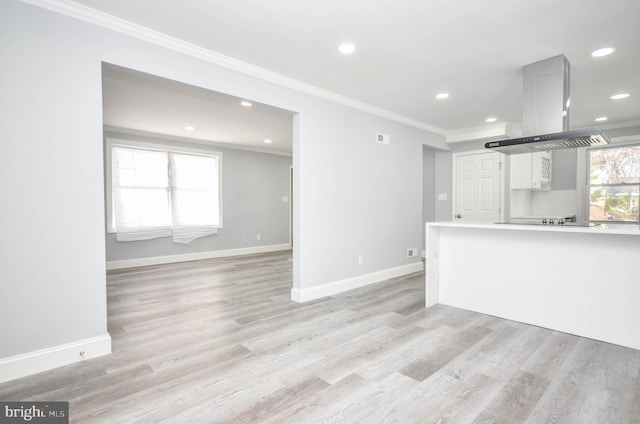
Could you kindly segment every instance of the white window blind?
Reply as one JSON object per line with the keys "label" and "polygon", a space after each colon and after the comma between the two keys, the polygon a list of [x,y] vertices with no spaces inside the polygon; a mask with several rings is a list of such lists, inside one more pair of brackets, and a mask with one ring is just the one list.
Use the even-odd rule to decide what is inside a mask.
{"label": "white window blind", "polygon": [[118,241],[128,241],[152,239],[171,235],[171,222],[169,192],[169,183],[167,163],[167,152],[163,152],[119,147],[112,147],[112,185],[116,230],[116,237]]}
{"label": "white window blind", "polygon": [[175,243],[189,243],[197,238],[215,234],[221,226],[219,160],[218,155],[203,155],[166,151],[161,151],[113,145],[111,150],[112,158],[112,191],[116,236],[117,241],[147,240],[155,238],[172,236]]}
{"label": "white window blind", "polygon": [[170,153],[171,185],[171,192],[173,227],[173,240],[177,243],[189,243],[197,238],[215,234],[220,223],[218,172],[218,162],[216,157]]}

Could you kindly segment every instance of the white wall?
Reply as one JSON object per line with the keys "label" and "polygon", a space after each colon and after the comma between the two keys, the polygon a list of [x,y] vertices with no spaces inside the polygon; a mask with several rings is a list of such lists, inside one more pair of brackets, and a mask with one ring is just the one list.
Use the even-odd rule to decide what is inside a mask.
{"label": "white wall", "polygon": [[[1,358],[106,333],[105,260],[101,101],[101,65],[102,61],[295,111],[294,133],[294,287],[304,288],[406,264],[406,247],[419,247],[422,231],[422,143],[447,150],[442,136],[343,106],[150,43],[13,0],[0,2],[0,139],[0,165],[4,199],[0,211],[2,266],[0,270],[3,291],[0,303]],[[391,136],[390,146],[377,145],[374,133],[383,131]],[[365,266],[357,266],[357,255],[365,255]]]}

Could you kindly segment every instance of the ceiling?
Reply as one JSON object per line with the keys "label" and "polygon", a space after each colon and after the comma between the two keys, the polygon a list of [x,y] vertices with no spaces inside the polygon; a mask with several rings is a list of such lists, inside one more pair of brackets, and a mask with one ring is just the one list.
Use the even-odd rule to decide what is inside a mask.
{"label": "ceiling", "polygon": [[[442,134],[488,125],[484,120],[491,116],[503,123],[521,122],[522,67],[531,63],[564,53],[571,64],[571,128],[636,124],[640,123],[640,2],[635,0],[519,0],[428,0],[327,0],[312,2],[293,0],[183,0],[179,2],[172,0],[75,0],[81,4],[210,50],[422,123]],[[358,48],[351,56],[337,52],[338,45],[346,41],[354,43]],[[608,46],[617,49],[612,55],[595,59],[591,51]],[[615,102],[610,96],[622,92],[630,93],[630,97]],[[447,100],[437,100],[434,95],[444,91],[451,94]],[[599,116],[609,117],[605,124],[593,122]]]}
{"label": "ceiling", "polygon": [[[292,150],[292,112],[255,102],[249,102],[252,106],[244,106],[240,103],[247,100],[112,65],[103,65],[103,124],[107,128],[132,130],[136,132],[151,133],[232,145],[242,148],[280,154],[290,155]],[[271,140],[268,144],[263,140]]]}

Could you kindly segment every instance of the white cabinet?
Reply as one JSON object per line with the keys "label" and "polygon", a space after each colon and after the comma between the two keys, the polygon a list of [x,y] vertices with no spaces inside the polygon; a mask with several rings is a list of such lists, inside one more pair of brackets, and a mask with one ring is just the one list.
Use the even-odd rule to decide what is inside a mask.
{"label": "white cabinet", "polygon": [[549,190],[552,177],[551,167],[552,161],[551,156],[551,152],[550,151],[540,152],[519,154],[510,156],[510,189],[546,190]]}

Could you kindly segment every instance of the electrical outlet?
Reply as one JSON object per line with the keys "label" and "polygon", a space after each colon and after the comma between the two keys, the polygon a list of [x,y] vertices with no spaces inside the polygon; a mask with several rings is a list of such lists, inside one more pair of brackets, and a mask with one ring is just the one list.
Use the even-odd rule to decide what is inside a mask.
{"label": "electrical outlet", "polygon": [[364,256],[362,255],[361,254],[358,258],[358,264],[359,266],[363,266],[364,264]]}
{"label": "electrical outlet", "polygon": [[407,258],[412,258],[417,256],[417,248],[411,248],[407,249]]}
{"label": "electrical outlet", "polygon": [[259,234],[256,235],[256,240],[259,241],[261,240],[261,235]]}

